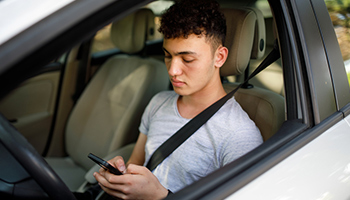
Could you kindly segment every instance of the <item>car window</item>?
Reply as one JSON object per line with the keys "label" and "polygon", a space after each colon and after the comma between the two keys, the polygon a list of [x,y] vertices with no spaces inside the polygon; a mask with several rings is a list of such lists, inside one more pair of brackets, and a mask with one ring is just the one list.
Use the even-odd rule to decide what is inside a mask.
{"label": "car window", "polygon": [[[115,48],[111,40],[110,39],[110,34],[111,24],[109,24],[97,32],[94,38],[92,48],[92,53],[109,50]],[[162,11],[166,9],[172,5],[174,1],[156,1],[144,6],[147,8],[151,9],[154,13],[156,16],[154,20],[155,20],[156,29],[157,30],[160,25],[160,17],[159,17],[162,13]],[[155,35],[154,40],[162,39],[163,36],[157,31],[156,32],[155,30]]]}
{"label": "car window", "polygon": [[332,21],[341,51],[348,78],[349,81],[350,79],[350,0],[325,0],[326,6],[327,4],[328,11]]}
{"label": "car window", "polygon": [[110,34],[111,24],[109,24],[97,32],[93,40],[92,51],[92,53],[108,50],[115,48],[111,40],[110,39]]}

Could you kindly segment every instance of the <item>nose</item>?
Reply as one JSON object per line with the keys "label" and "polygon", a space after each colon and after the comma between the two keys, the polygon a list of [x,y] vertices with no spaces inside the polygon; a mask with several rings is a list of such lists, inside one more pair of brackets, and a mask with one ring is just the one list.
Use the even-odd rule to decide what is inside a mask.
{"label": "nose", "polygon": [[168,64],[167,69],[168,67],[168,74],[171,76],[176,76],[181,75],[182,71],[180,62],[176,59],[172,59]]}

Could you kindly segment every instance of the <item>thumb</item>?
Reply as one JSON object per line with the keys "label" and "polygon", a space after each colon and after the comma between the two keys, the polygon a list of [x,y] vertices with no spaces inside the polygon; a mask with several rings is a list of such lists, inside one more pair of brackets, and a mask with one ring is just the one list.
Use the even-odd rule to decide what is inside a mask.
{"label": "thumb", "polygon": [[125,163],[122,157],[121,156],[117,156],[114,160],[113,158],[114,163],[113,161],[114,166],[120,171],[120,172],[125,173],[126,168]]}
{"label": "thumb", "polygon": [[143,175],[147,173],[146,170],[149,170],[146,167],[133,164],[129,164],[127,170],[126,168],[126,173],[129,174],[138,175],[136,174],[140,175]]}

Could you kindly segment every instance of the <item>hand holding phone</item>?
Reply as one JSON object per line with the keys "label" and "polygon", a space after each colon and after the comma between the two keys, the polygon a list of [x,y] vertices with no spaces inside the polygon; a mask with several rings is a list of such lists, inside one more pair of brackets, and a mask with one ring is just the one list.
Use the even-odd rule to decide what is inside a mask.
{"label": "hand holding phone", "polygon": [[113,174],[118,175],[122,175],[122,174],[119,170],[115,168],[106,161],[91,153],[88,156],[89,158],[99,165],[106,170],[107,170]]}

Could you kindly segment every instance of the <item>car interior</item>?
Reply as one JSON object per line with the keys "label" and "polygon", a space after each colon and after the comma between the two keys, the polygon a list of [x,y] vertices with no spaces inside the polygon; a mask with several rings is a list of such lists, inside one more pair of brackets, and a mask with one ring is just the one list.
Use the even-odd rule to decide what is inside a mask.
{"label": "car interior", "polygon": [[[0,101],[0,111],[27,139],[44,158],[72,191],[82,191],[90,185],[96,182],[91,174],[100,167],[87,158],[88,153],[93,153],[108,160],[116,155],[121,155],[127,160],[139,133],[138,129],[142,113],[151,98],[157,93],[164,90],[171,90],[169,79],[163,59],[162,42],[161,36],[157,35],[157,26],[161,12],[156,9],[155,2],[135,11],[121,20],[114,22],[103,29],[93,37],[68,52],[55,60],[43,69],[40,74],[29,79]],[[229,50],[229,56],[221,71],[224,88],[228,92],[237,87],[261,62],[270,52],[273,48],[276,36],[272,15],[266,7],[267,2],[262,6],[258,3],[248,1],[242,5],[227,4],[225,0],[222,4],[222,9],[227,21],[227,33],[225,45]],[[281,64],[278,60],[251,80],[236,92],[235,97],[242,107],[256,124],[266,142],[278,130],[286,119],[283,76]],[[92,51],[99,45],[103,45],[102,36],[106,37],[110,49]],[[171,6],[171,1],[161,1],[165,7]]]}
{"label": "car interior", "polygon": [[[118,22],[114,23],[111,28],[111,38],[115,46],[125,53],[111,57],[102,65],[87,86],[76,103],[68,120],[65,135],[66,150],[69,156],[62,158],[55,158],[49,157],[45,160],[60,174],[69,173],[66,176],[69,180],[65,183],[74,185],[77,180],[81,184],[85,174],[94,164],[90,160],[86,159],[86,155],[90,152],[104,156],[121,147],[133,141],[135,141],[138,135],[138,127],[143,110],[152,97],[160,91],[168,89],[169,82],[167,76],[167,72],[163,62],[145,56],[131,55],[131,54],[142,50],[146,39],[150,39],[153,35],[154,29],[154,23],[150,23],[154,18],[151,10],[142,9]],[[76,189],[79,184],[72,188]]]}

